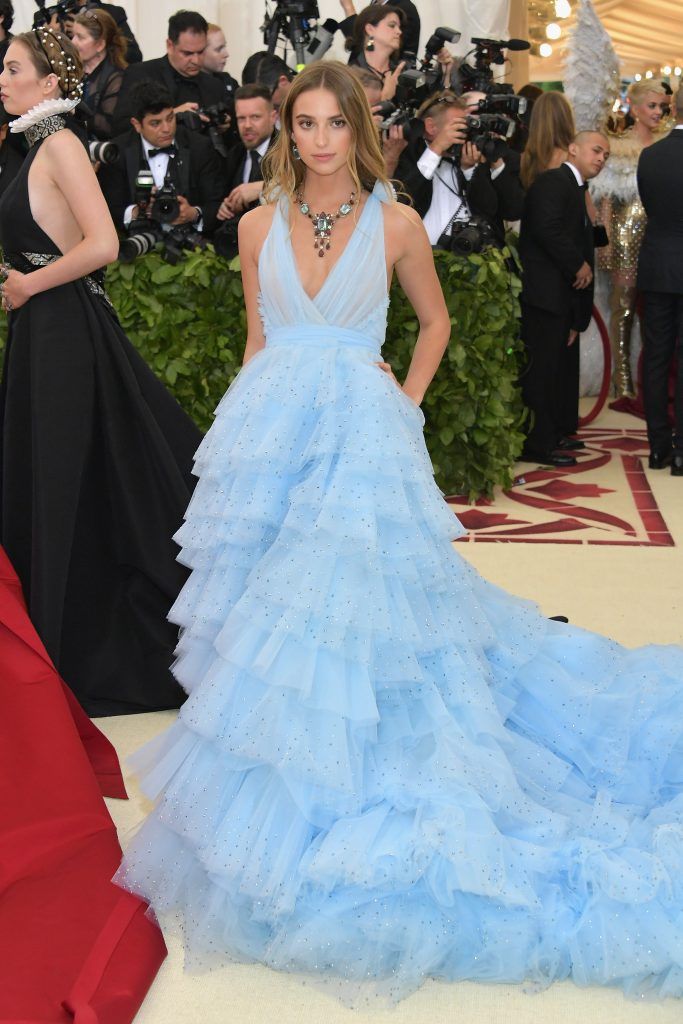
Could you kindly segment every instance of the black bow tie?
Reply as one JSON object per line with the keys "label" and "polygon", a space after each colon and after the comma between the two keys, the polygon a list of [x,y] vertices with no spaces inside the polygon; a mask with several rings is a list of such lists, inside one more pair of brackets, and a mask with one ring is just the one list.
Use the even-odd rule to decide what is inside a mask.
{"label": "black bow tie", "polygon": [[177,152],[175,144],[172,144],[165,147],[160,148],[156,149],[150,149],[148,155],[150,159],[158,155],[163,154],[174,154]]}

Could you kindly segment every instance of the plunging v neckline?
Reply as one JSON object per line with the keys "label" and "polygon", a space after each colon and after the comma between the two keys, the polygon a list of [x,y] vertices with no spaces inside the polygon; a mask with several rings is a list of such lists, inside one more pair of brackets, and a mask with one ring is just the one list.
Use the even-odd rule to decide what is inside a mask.
{"label": "plunging v neckline", "polygon": [[280,211],[284,222],[286,238],[295,276],[301,291],[307,300],[315,305],[339,266],[345,258],[348,250],[351,245],[362,222],[373,194],[371,191],[367,198],[356,223],[342,251],[332,266],[321,286],[313,296],[309,295],[304,286],[297,262],[290,232],[288,218],[285,218],[283,209]]}

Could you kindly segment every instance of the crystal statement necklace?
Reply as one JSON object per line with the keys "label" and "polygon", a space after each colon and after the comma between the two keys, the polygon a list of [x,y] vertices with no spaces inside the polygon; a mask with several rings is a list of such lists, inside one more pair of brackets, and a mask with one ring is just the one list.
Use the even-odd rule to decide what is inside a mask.
{"label": "crystal statement necklace", "polygon": [[317,251],[319,257],[323,257],[330,248],[330,239],[333,226],[338,218],[348,216],[356,202],[355,191],[352,190],[348,201],[341,204],[336,214],[323,212],[313,214],[309,204],[304,200],[301,190],[296,190],[296,197],[301,213],[313,222],[314,230],[314,247]]}

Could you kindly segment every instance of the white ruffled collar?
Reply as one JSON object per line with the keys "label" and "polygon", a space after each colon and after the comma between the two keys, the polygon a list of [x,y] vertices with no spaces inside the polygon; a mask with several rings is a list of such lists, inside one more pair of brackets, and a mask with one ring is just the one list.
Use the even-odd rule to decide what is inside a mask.
{"label": "white ruffled collar", "polygon": [[63,114],[71,111],[80,103],[80,99],[72,99],[60,98],[45,100],[30,109],[23,115],[10,123],[10,132],[15,133],[21,133],[53,116]]}

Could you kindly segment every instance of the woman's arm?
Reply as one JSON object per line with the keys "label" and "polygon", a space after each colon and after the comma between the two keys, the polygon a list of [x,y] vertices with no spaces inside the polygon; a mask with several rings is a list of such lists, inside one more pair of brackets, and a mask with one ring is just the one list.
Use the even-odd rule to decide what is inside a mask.
{"label": "woman's arm", "polygon": [[436,270],[429,240],[419,215],[412,208],[402,205],[392,208],[397,257],[395,267],[398,279],[418,318],[420,329],[403,389],[408,396],[419,405],[438,368],[449,341],[451,329],[450,318]]}
{"label": "woman's arm", "polygon": [[42,144],[49,159],[45,163],[48,174],[65,199],[70,211],[84,237],[66,254],[47,266],[26,275],[11,270],[3,287],[4,294],[14,308],[18,308],[32,296],[57,286],[76,280],[113,261],[118,255],[118,238],[108,209],[84,146],[72,132],[65,130],[50,137]]}
{"label": "woman's arm", "polygon": [[238,242],[243,288],[247,318],[247,340],[243,360],[243,366],[260,350],[265,347],[265,338],[258,306],[258,299],[260,288],[258,277],[258,257],[274,213],[274,206],[260,206],[242,216],[238,225]]}

